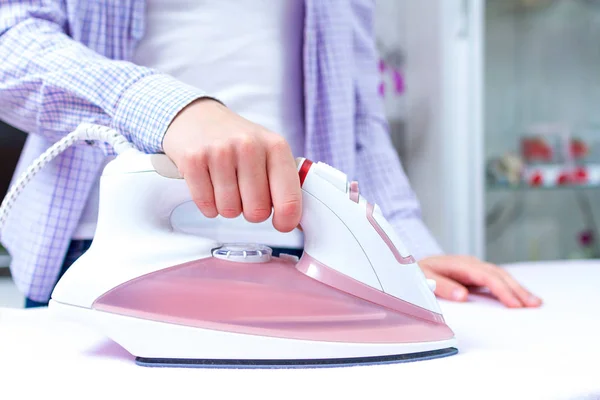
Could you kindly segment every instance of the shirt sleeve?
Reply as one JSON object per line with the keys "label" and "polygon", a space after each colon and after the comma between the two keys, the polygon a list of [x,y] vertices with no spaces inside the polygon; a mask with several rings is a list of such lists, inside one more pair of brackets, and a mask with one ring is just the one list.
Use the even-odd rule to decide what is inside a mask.
{"label": "shirt sleeve", "polygon": [[419,260],[429,256],[443,254],[442,249],[422,220],[420,204],[401,165],[399,157],[392,143],[382,101],[378,92],[379,76],[377,67],[378,59],[378,52],[376,47],[373,20],[374,1],[370,0],[353,0],[354,14],[355,80],[356,102],[357,167],[356,171],[361,193],[372,202],[377,203],[385,216],[415,258]]}
{"label": "shirt sleeve", "polygon": [[205,96],[204,92],[157,71],[128,62],[109,59],[74,40],[66,34],[67,23],[63,2],[43,0],[3,0],[0,4],[0,88],[0,118],[19,129],[30,133],[43,135],[51,141],[55,141],[74,129],[82,122],[96,123],[115,128],[142,151],[150,153],[162,152],[162,139],[171,121],[180,110],[196,99]]}

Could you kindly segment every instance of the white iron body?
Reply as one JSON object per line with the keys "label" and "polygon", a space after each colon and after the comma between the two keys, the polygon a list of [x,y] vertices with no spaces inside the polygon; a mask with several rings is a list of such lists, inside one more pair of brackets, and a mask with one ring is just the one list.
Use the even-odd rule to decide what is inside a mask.
{"label": "white iron body", "polygon": [[[148,155],[132,150],[120,155],[105,168],[101,180],[99,218],[95,237],[91,248],[71,266],[55,287],[49,307],[56,315],[89,324],[139,358],[172,359],[296,360],[366,357],[420,353],[456,347],[456,340],[444,322],[433,290],[436,284],[427,281],[421,270],[376,206],[371,206],[357,191],[356,183],[349,183],[345,174],[326,165],[298,159],[298,167],[302,178],[303,210],[301,225],[305,237],[304,254],[300,260],[285,258],[286,262],[330,291],[338,291],[373,305],[373,299],[382,294],[384,304],[374,304],[383,312],[388,312],[394,300],[413,318],[406,328],[413,331],[438,329],[441,335],[431,334],[421,341],[414,333],[406,340],[357,341],[308,339],[295,336],[249,333],[243,329],[228,329],[226,323],[217,329],[163,320],[140,313],[115,312],[118,308],[100,307],[101,299],[148,276],[188,263],[216,260],[214,251],[223,244],[175,229],[189,212],[196,212],[186,183],[178,174],[176,167],[163,155]],[[218,262],[245,264],[258,263],[264,268],[272,259],[260,254],[257,259],[222,259]],[[154,302],[160,301],[163,294],[158,290],[150,294]],[[210,307],[210,304],[194,304],[193,307]]]}

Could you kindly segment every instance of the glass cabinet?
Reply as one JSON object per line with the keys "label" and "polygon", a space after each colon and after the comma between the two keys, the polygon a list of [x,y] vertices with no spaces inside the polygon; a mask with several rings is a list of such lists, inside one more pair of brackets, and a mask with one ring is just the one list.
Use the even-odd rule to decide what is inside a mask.
{"label": "glass cabinet", "polygon": [[[380,0],[377,22],[380,53],[389,59],[391,49],[402,55],[399,67],[404,81],[401,95],[386,92],[386,108],[391,124],[393,138],[413,187],[421,203],[424,221],[448,253],[470,254],[498,263],[600,257],[600,233],[597,226],[600,213],[600,0]],[[389,71],[383,71],[381,80],[389,85]]]}
{"label": "glass cabinet", "polygon": [[600,207],[600,84],[600,0],[486,0],[483,15],[483,135],[485,167],[485,252],[488,259],[495,262],[581,258],[594,258],[600,256],[600,238],[596,223]]}

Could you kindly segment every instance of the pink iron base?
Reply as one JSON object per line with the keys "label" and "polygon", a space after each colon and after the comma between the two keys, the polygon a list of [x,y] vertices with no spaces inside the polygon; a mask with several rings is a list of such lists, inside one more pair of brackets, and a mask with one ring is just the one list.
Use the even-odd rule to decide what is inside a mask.
{"label": "pink iron base", "polygon": [[[420,308],[362,284],[321,264],[305,253],[299,262],[275,257],[268,263],[248,263],[234,262],[210,257],[165,269],[134,279],[111,290],[96,300],[93,307],[97,310],[156,321],[214,330],[292,339],[360,343],[393,343],[439,341],[453,338],[453,333],[444,323],[442,316]],[[311,277],[305,274],[311,270]]]}

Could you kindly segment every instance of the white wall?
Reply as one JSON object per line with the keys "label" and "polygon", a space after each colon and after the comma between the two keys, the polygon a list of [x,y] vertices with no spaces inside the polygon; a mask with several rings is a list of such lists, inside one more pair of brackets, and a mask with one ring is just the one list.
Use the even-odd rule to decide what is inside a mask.
{"label": "white wall", "polygon": [[[480,226],[478,219],[484,212],[476,212],[480,207],[479,195],[472,193],[478,184],[481,170],[479,142],[472,137],[479,114],[475,111],[474,117],[468,114],[468,110],[476,110],[478,98],[471,93],[477,64],[472,57],[473,40],[462,37],[464,29],[473,25],[463,7],[463,0],[418,0],[379,0],[382,12],[379,24],[389,23],[391,14],[395,19],[393,27],[402,33],[401,39],[406,53],[406,62],[404,68],[406,78],[405,111],[403,122],[399,123],[392,119],[394,139],[402,158],[405,168],[422,205],[423,219],[442,246],[447,252],[480,255],[477,250],[482,248],[476,233]],[[395,4],[395,11],[391,12],[390,2]],[[386,31],[380,28],[380,35]],[[475,193],[481,193],[478,187]]]}
{"label": "white wall", "polygon": [[437,239],[446,247],[443,236],[446,221],[442,201],[438,189],[431,178],[440,174],[441,163],[432,163],[431,160],[441,160],[443,156],[443,149],[439,141],[442,131],[439,125],[441,118],[441,82],[439,78],[440,72],[441,49],[439,40],[440,30],[438,19],[440,10],[435,0],[421,0],[417,7],[408,0],[378,0],[377,5],[377,33],[381,53],[394,49],[405,54],[405,63],[403,69],[406,85],[406,93],[400,97],[386,96],[385,101],[387,114],[391,125],[393,138],[405,169],[422,205],[424,220]]}
{"label": "white wall", "polygon": [[[376,23],[376,35],[381,57],[393,67],[397,67],[405,78],[404,58],[406,57],[407,24],[406,5],[408,0],[378,0],[376,3],[375,19]],[[406,93],[394,93],[394,84],[390,70],[386,70],[383,74],[382,78],[386,88],[384,100],[386,112],[389,120],[393,123],[402,123],[406,117]],[[396,137],[400,132],[395,131],[394,133]]]}
{"label": "white wall", "polygon": [[444,248],[448,248],[450,244],[445,236],[446,226],[449,222],[445,212],[444,199],[440,194],[438,178],[444,174],[442,161],[444,157],[443,134],[444,130],[441,125],[443,118],[443,87],[440,79],[442,54],[441,43],[439,39],[441,35],[440,10],[435,0],[422,0],[419,5],[407,7],[405,23],[407,27],[406,52],[407,108],[406,131],[402,156],[405,160],[406,170],[422,205],[424,221]]}

